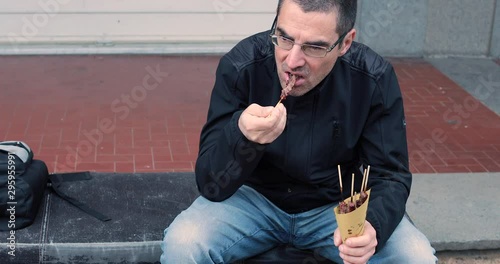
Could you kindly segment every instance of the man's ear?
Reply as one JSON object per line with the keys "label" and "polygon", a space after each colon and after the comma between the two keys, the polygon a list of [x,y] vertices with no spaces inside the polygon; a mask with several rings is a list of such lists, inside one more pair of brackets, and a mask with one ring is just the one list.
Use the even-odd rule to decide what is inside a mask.
{"label": "man's ear", "polygon": [[346,36],[342,42],[342,44],[339,57],[340,56],[343,56],[349,49],[356,36],[356,29],[353,28]]}

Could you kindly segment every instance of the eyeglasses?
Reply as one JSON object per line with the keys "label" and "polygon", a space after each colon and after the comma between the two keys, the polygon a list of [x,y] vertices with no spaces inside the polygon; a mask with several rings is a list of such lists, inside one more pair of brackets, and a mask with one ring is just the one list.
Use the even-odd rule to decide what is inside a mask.
{"label": "eyeglasses", "polygon": [[[346,32],[339,37],[339,38],[332,46],[328,47],[321,46],[309,44],[303,44],[295,43],[295,41],[291,39],[281,35],[273,34],[270,35],[272,43],[276,46],[285,50],[291,50],[294,45],[299,45],[304,54],[311,57],[322,58],[326,56],[330,52],[340,43],[343,41],[348,32]],[[271,31],[273,33],[276,29],[276,25],[277,17],[273,24]]]}

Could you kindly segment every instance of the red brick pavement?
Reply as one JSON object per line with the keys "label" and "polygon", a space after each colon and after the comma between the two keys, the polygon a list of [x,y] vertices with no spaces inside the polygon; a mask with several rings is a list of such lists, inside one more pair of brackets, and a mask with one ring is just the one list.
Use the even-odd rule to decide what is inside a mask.
{"label": "red brick pavement", "polygon": [[440,172],[500,172],[500,117],[482,104],[455,83],[425,61],[413,59],[412,60],[394,59],[392,61],[396,69],[404,97],[411,168],[413,172],[427,173]]}
{"label": "red brick pavement", "polygon": [[[2,108],[0,112],[0,140],[24,140],[34,149],[36,158],[46,161],[51,172],[86,170],[110,172],[142,172],[193,171],[198,148],[199,134],[206,117],[210,93],[214,80],[214,74],[219,57],[177,56],[2,56],[0,60],[0,86],[2,90],[0,101]],[[418,59],[392,59],[399,78],[405,98],[411,167],[413,172],[473,172],[500,171],[500,118],[470,96],[462,89],[426,62]],[[150,74],[158,68],[160,74]]]}

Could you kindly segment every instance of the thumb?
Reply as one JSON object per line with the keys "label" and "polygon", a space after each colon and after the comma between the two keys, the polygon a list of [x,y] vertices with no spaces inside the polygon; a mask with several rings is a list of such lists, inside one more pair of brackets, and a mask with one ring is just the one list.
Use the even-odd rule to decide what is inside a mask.
{"label": "thumb", "polygon": [[275,116],[278,117],[282,116],[284,113],[286,117],[286,109],[282,103],[280,103],[274,107],[265,107],[265,110],[263,111],[269,110],[269,115]]}
{"label": "thumb", "polygon": [[269,106],[265,107],[259,105],[254,103],[255,104],[251,104],[247,109],[247,112],[251,115],[261,117],[266,117],[270,115],[274,108]]}
{"label": "thumb", "polygon": [[334,243],[336,247],[339,247],[342,243],[341,235],[340,234],[340,230],[337,228],[334,232]]}

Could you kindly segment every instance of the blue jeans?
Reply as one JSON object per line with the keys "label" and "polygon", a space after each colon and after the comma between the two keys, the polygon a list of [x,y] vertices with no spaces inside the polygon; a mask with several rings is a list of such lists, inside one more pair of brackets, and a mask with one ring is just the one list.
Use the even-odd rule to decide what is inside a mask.
{"label": "blue jeans", "polygon": [[[191,206],[176,217],[169,227],[165,231],[165,236],[162,245],[161,263],[165,264],[188,263],[230,263],[248,258],[257,255],[282,244],[290,244],[299,249],[313,250],[315,256],[329,259],[339,263],[343,263],[333,242],[333,233],[337,226],[333,210],[333,205],[328,205],[305,212],[296,214],[288,214],[277,207],[255,190],[243,185],[234,195],[222,202],[212,202],[202,197],[197,198]],[[434,255],[434,250],[425,236],[412,225],[405,216],[381,251],[377,252],[368,263],[416,263],[421,264],[436,263],[437,259]]]}

